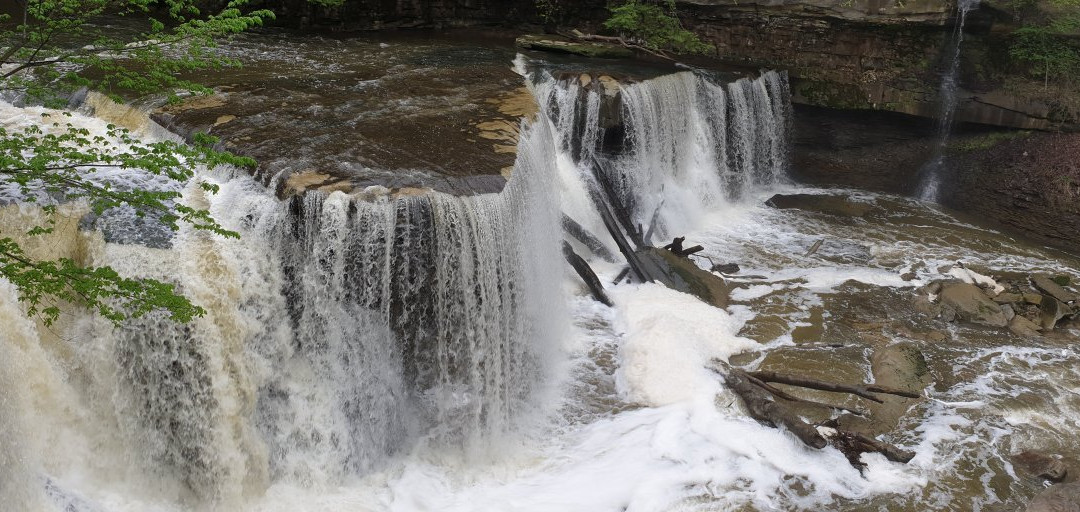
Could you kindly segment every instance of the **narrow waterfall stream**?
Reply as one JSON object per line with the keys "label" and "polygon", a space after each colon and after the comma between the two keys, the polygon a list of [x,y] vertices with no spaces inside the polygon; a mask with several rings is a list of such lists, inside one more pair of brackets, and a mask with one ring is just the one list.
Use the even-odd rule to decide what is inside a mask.
{"label": "narrow waterfall stream", "polygon": [[[559,76],[522,56],[515,62],[541,113],[523,121],[513,171],[503,192],[465,196],[374,186],[347,191],[313,191],[284,200],[244,173],[204,172],[197,178],[221,185],[219,194],[207,197],[194,182],[184,189],[186,201],[206,206],[239,241],[184,229],[162,244],[79,228],[83,209],[67,205],[64,224],[37,249],[114,267],[123,274],[172,280],[209,314],[183,326],[153,315],[118,328],[73,306],[49,329],[26,315],[10,282],[0,286],[0,500],[9,510],[82,512],[173,511],[395,511],[998,510],[1014,510],[1039,488],[1015,475],[1009,456],[1023,449],[1045,449],[1080,460],[1068,437],[1080,421],[1080,353],[1052,335],[1031,343],[1001,332],[923,319],[911,307],[917,288],[943,276],[956,260],[1001,271],[1077,273],[1077,259],[1028,245],[915,200],[860,192],[799,188],[786,180],[791,112],[786,73],[767,71],[750,78],[686,71],[625,83]],[[785,431],[764,426],[745,416],[710,365],[713,360],[862,380],[873,345],[918,342],[935,382],[887,440],[918,453],[906,466],[870,453],[861,472],[836,449],[810,450]],[[656,246],[677,235],[706,247],[697,263],[739,262],[731,306],[721,309],[655,283],[610,284],[623,266],[581,246],[616,304],[611,309],[590,299],[559,254],[564,213],[598,236],[604,234],[594,197],[616,196],[634,225],[650,226]],[[766,207],[764,201],[779,191],[814,195],[842,194],[870,212],[857,218]],[[0,126],[33,123],[49,110],[0,103]],[[0,220],[12,226],[38,214],[32,208],[9,204],[13,192],[0,190]],[[97,134],[105,127],[104,107],[74,115],[71,121]],[[98,225],[108,232],[141,231],[132,219],[112,218]],[[143,118],[140,137],[171,137]]]}
{"label": "narrow waterfall stream", "polygon": [[957,11],[954,31],[947,47],[948,60],[946,69],[942,76],[939,93],[938,142],[930,161],[927,162],[922,170],[916,197],[928,201],[936,201],[939,197],[939,189],[942,179],[941,173],[945,171],[945,152],[953,127],[956,111],[959,105],[959,76],[964,37],[964,31],[968,14],[979,6],[981,0],[957,0]]}

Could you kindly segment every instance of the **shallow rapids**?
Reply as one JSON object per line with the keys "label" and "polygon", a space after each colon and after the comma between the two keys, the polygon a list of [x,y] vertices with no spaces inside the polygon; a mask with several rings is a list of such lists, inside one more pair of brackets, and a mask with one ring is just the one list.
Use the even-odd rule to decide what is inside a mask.
{"label": "shallow rapids", "polygon": [[[541,108],[523,126],[510,182],[501,193],[463,197],[374,187],[280,199],[251,177],[219,171],[198,176],[222,186],[212,197],[190,183],[184,200],[207,207],[240,241],[182,229],[165,245],[128,237],[115,242],[79,223],[84,212],[74,205],[64,209],[66,224],[34,250],[112,266],[123,273],[172,280],[209,314],[184,327],[152,315],[119,329],[72,306],[51,329],[26,316],[12,285],[0,281],[0,500],[17,511],[103,512],[208,510],[249,511],[461,511],[1016,510],[1042,485],[1016,471],[1009,456],[1025,449],[1057,453],[1079,468],[1080,366],[1075,327],[1032,341],[994,330],[928,320],[912,307],[919,286],[944,277],[955,262],[1000,273],[1080,274],[1080,260],[1018,241],[921,201],[859,192],[799,188],[786,182],[786,138],[791,116],[785,75],[772,72],[736,81],[690,71],[619,86],[627,151],[617,152],[604,144],[603,92],[527,68],[521,58],[516,65]],[[871,346],[913,342],[925,355],[934,384],[886,440],[918,453],[906,466],[870,453],[861,473],[833,448],[810,450],[788,433],[750,420],[711,367],[714,360],[820,377],[867,379]],[[621,199],[633,221],[656,226],[655,242],[679,235],[704,246],[697,264],[739,263],[732,305],[722,310],[654,283],[608,285],[614,309],[595,303],[560,258],[560,216],[566,212],[598,236],[605,234],[594,206],[604,193]],[[869,207],[867,215],[853,218],[764,205],[771,194],[842,194]],[[32,122],[43,111],[0,104],[0,122],[9,127]],[[34,209],[10,204],[0,208],[3,229],[35,219]],[[623,266],[591,254],[590,262],[607,285]],[[71,122],[99,131],[105,122],[84,112]],[[101,229],[140,231],[119,217]]]}

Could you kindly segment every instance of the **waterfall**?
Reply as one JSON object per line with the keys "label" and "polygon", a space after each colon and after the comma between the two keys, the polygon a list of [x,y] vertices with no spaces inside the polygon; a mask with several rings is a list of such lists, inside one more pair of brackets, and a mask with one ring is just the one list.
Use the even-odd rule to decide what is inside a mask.
{"label": "waterfall", "polygon": [[[584,87],[579,79],[557,80],[549,75],[538,76],[537,94],[555,127],[562,150],[571,155],[580,169],[580,183],[625,211],[632,225],[656,225],[655,233],[662,238],[693,228],[702,216],[726,203],[749,197],[756,191],[780,183],[786,179],[788,134],[790,119],[790,94],[785,72],[766,71],[757,79],[744,78],[728,83],[704,73],[682,72],[621,86],[594,80]],[[570,215],[588,216],[579,209]]]}
{"label": "waterfall", "polygon": [[[423,447],[469,459],[499,454],[499,439],[511,439],[554,404],[538,399],[552,382],[564,327],[563,263],[558,251],[562,211],[593,223],[597,194],[607,193],[640,223],[657,217],[658,237],[678,232],[710,210],[784,180],[789,109],[786,76],[773,72],[729,83],[705,74],[685,72],[636,83],[597,85],[535,77],[532,84],[545,114],[523,128],[512,178],[502,193],[458,198],[444,194],[394,195],[379,187],[354,192],[310,193],[280,201],[241,172],[201,172],[198,178],[220,184],[220,194],[208,195],[194,181],[182,188],[186,203],[207,209],[227,228],[242,234],[238,241],[195,230],[149,236],[136,218],[121,215],[107,220],[108,232],[82,231],[84,209],[63,209],[67,227],[45,237],[35,257],[66,256],[115,268],[122,274],[170,281],[208,314],[182,326],[154,313],[117,327],[74,306],[48,330],[24,313],[11,284],[0,283],[0,348],[0,382],[8,389],[0,403],[0,463],[11,469],[0,476],[0,499],[18,509],[41,510],[43,501],[65,510],[95,511],[118,493],[136,510],[167,503],[187,509],[237,510],[279,483],[306,489],[334,488],[375,473]],[[12,226],[35,220],[35,212],[10,205],[0,208],[0,222]],[[41,111],[0,104],[5,123],[32,123]],[[80,113],[71,121],[97,134],[106,122]]]}
{"label": "waterfall", "polygon": [[[112,266],[124,274],[172,281],[208,314],[181,326],[156,313],[117,328],[74,307],[52,330],[22,316],[11,286],[0,287],[0,316],[15,318],[0,334],[0,382],[42,382],[23,394],[7,394],[0,404],[0,448],[15,434],[19,447],[0,458],[13,472],[1,480],[0,497],[36,509],[41,498],[26,487],[57,489],[107,487],[118,482],[135,485],[130,499],[184,503],[186,507],[232,510],[242,506],[245,496],[261,495],[273,481],[308,487],[334,486],[371,472],[419,442],[461,452],[465,457],[482,456],[538,409],[534,396],[547,380],[549,353],[561,337],[559,214],[547,187],[554,152],[547,124],[524,128],[513,178],[502,193],[458,198],[436,193],[417,196],[310,194],[280,202],[247,176],[201,176],[222,184],[218,196],[206,196],[194,183],[183,191],[188,204],[205,206],[228,228],[242,233],[241,240],[228,240],[185,228],[166,244],[115,244],[90,231],[83,260]],[[102,121],[76,114],[72,120],[97,130]],[[74,494],[58,490],[49,499],[69,502]],[[11,116],[35,116],[9,106]],[[8,205],[10,215],[33,215]],[[75,229],[63,236],[82,238]]]}
{"label": "waterfall", "polygon": [[958,0],[956,21],[949,47],[950,51],[948,65],[942,77],[939,93],[938,139],[931,159],[925,164],[920,172],[920,179],[916,196],[923,200],[937,201],[945,165],[945,150],[950,137],[959,100],[958,95],[960,66],[966,19],[970,11],[978,7],[981,0]]}

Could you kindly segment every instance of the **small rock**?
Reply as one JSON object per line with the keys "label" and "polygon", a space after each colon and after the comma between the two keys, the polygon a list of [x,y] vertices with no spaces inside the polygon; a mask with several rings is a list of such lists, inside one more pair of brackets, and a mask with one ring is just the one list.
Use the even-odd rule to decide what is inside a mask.
{"label": "small rock", "polygon": [[1031,277],[1032,283],[1037,289],[1059,301],[1066,303],[1076,300],[1076,296],[1070,292],[1067,291],[1048,277],[1040,275]]}
{"label": "small rock", "polygon": [[951,283],[943,286],[940,296],[942,305],[946,308],[955,311],[956,317],[967,322],[994,327],[1006,327],[1008,323],[999,305],[992,300],[977,286],[969,283]]}
{"label": "small rock", "polygon": [[1025,512],[1080,512],[1080,483],[1073,483],[1053,485],[1036,495],[1025,510]]}
{"label": "small rock", "polygon": [[726,264],[716,264],[710,269],[714,272],[718,272],[722,274],[734,274],[740,272],[741,269],[739,265],[735,263],[730,263]]}
{"label": "small rock", "polygon": [[1029,337],[1038,337],[1041,327],[1037,324],[1020,315],[1016,315],[1009,323],[1009,330],[1018,336]]}
{"label": "small rock", "polygon": [[1000,307],[1007,321],[1011,321],[1016,315],[1016,314],[1011,304],[1002,304]]}
{"label": "small rock", "polygon": [[1054,482],[1059,482],[1065,479],[1069,470],[1062,461],[1052,456],[1032,451],[1024,451],[1012,457],[1016,465],[1032,475]]}
{"label": "small rock", "polygon": [[1023,295],[1018,293],[1010,293],[1006,292],[997,295],[992,299],[999,304],[1009,304],[1021,302],[1023,301]]}
{"label": "small rock", "polygon": [[1042,295],[1035,293],[1023,293],[1022,296],[1023,301],[1028,304],[1037,305],[1035,306],[1041,305],[1042,301]]}
{"label": "small rock", "polygon": [[906,282],[909,282],[914,280],[917,278],[917,274],[914,272],[908,272],[901,275],[901,279]]}

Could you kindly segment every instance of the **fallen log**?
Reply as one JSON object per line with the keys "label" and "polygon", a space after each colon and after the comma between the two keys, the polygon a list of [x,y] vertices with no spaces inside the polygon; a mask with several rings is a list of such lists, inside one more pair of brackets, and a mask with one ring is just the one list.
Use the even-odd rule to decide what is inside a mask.
{"label": "fallen log", "polygon": [[860,416],[865,416],[867,413],[863,410],[839,405],[835,405],[801,398],[795,396],[781,390],[748,374],[747,378],[754,384],[769,392],[775,396],[787,401],[805,404],[848,412]]}
{"label": "fallen log", "polygon": [[580,242],[592,252],[596,256],[610,262],[615,262],[616,258],[601,241],[572,218],[563,213],[562,222],[562,226],[565,232]]}
{"label": "fallen log", "polygon": [[857,432],[837,429],[831,425],[827,425],[826,429],[819,429],[833,446],[843,453],[851,464],[855,467],[861,469],[867,466],[860,460],[862,453],[881,453],[887,460],[905,464],[915,457],[915,452],[904,450],[893,445],[878,440]]}
{"label": "fallen log", "polygon": [[759,421],[778,427],[783,426],[805,444],[817,449],[824,448],[828,443],[815,427],[804,421],[782,404],[771,399],[769,393],[753,383],[747,372],[733,368],[729,368],[724,377],[728,387],[743,400],[751,417]]}
{"label": "fallen log", "polygon": [[688,257],[693,254],[703,251],[705,249],[702,245],[697,245],[681,251],[677,253],[679,256]]}
{"label": "fallen log", "polygon": [[922,394],[901,389],[893,388],[871,384],[865,385],[846,385],[806,378],[792,377],[778,374],[774,372],[758,371],[751,373],[755,377],[766,382],[777,383],[825,391],[853,394],[883,404],[883,400],[871,393],[889,394],[908,398],[920,398]]}
{"label": "fallen log", "polygon": [[563,244],[563,250],[565,258],[571,265],[586,284],[590,290],[594,299],[612,308],[613,304],[606,294],[602,284],[599,279],[586,261],[575,252],[569,243],[564,241]]}
{"label": "fallen log", "polygon": [[618,285],[623,279],[627,277],[630,272],[630,268],[631,267],[627,266],[616,276],[612,283]]}

